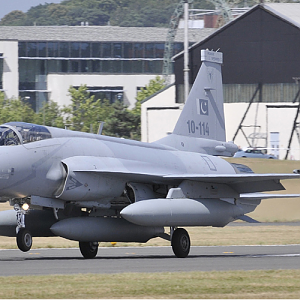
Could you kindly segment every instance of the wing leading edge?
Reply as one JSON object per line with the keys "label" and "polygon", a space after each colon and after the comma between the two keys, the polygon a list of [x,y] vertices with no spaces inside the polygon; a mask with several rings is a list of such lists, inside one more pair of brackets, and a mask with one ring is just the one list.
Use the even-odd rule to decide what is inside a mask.
{"label": "wing leading edge", "polygon": [[92,174],[111,175],[126,178],[129,180],[141,181],[142,182],[146,179],[155,182],[162,182],[177,183],[186,180],[199,182],[225,184],[230,186],[239,193],[251,193],[269,191],[273,191],[286,190],[280,181],[280,180],[291,179],[299,179],[300,175],[296,174],[214,174],[181,174],[163,175],[162,173],[150,172],[143,172],[140,170],[136,171],[123,169],[105,170],[94,169],[92,170],[74,170],[74,172],[83,172]]}

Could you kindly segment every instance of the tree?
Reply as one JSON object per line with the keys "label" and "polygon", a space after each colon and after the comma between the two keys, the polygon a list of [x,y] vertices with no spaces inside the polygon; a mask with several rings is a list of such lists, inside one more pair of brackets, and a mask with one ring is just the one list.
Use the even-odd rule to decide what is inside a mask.
{"label": "tree", "polygon": [[141,102],[152,95],[159,91],[165,87],[165,80],[159,76],[156,76],[155,79],[150,80],[149,84],[144,87],[146,88],[142,88],[137,94],[135,107],[133,110],[134,113],[140,115],[141,113]]}
{"label": "tree", "polygon": [[0,25],[13,26],[19,26],[24,24],[26,18],[26,14],[23,12],[19,10],[14,10],[3,17],[0,22]]}
{"label": "tree", "polygon": [[127,109],[127,108],[122,102],[116,101],[112,106],[113,110],[106,120],[105,125],[103,130],[105,135],[113,136],[123,138],[128,138],[138,140],[140,140],[140,116]]}
{"label": "tree", "polygon": [[5,122],[18,121],[28,122],[30,123],[35,122],[35,113],[31,107],[27,104],[23,102],[19,99],[5,99],[4,94],[5,93],[0,93],[0,124],[7,123]]}
{"label": "tree", "polygon": [[43,107],[40,111],[40,112],[36,114],[35,121],[36,119],[35,123],[43,125],[61,128],[65,128],[64,119],[62,115],[62,112],[57,103],[53,101],[49,101],[44,103]]}
{"label": "tree", "polygon": [[[20,11],[11,13],[5,16],[1,21],[0,25],[23,25],[27,26],[38,25],[78,25],[83,21],[88,21],[90,25],[106,25],[108,21],[113,25],[118,26],[147,26],[168,27],[171,16],[176,6],[173,0],[83,0],[63,0],[60,4],[54,3],[47,3],[32,7],[26,14]],[[205,0],[194,0],[193,5],[196,8],[213,8],[213,5]]]}
{"label": "tree", "polygon": [[71,129],[74,130],[88,132],[97,130],[101,121],[105,121],[107,117],[112,111],[112,107],[107,100],[100,101],[100,99],[96,100],[94,96],[90,96],[86,85],[82,85],[77,89],[71,86],[69,89],[69,93],[71,97],[72,104],[63,110],[67,116],[66,121],[71,123]]}

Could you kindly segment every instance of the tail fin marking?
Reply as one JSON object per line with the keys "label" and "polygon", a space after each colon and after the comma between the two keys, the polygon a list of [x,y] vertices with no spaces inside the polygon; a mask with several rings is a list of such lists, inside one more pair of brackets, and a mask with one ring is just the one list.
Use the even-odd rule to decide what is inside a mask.
{"label": "tail fin marking", "polygon": [[225,127],[223,107],[223,93],[222,86],[221,65],[223,61],[222,53],[205,50],[201,50],[201,56],[202,64],[191,90],[186,103],[174,129],[173,133],[178,135],[209,139],[221,141],[225,141]]}

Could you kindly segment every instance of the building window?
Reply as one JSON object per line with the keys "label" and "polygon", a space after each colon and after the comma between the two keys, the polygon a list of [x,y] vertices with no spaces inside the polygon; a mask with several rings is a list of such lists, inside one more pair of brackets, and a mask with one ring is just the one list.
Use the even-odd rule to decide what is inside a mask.
{"label": "building window", "polygon": [[79,72],[79,61],[75,60],[71,60],[73,61],[70,61],[70,72],[75,73]]}
{"label": "building window", "polygon": [[142,58],[144,57],[144,53],[143,49],[144,51],[143,43],[134,43],[134,58]]}
{"label": "building window", "polygon": [[18,46],[19,57],[26,57],[27,55],[27,46],[26,42],[20,42],[19,41]]}
{"label": "building window", "polygon": [[70,45],[70,57],[75,58],[79,58],[80,56],[80,43],[78,42],[71,42]]}
{"label": "building window", "polygon": [[59,51],[59,56],[62,57],[68,58],[70,53],[69,48],[69,43],[67,42],[60,42],[59,44],[60,50],[59,48],[60,53]]}
{"label": "building window", "polygon": [[97,72],[101,72],[101,62],[98,60],[95,60],[91,61],[91,66],[92,64],[91,71],[96,73]]}
{"label": "building window", "polygon": [[154,44],[152,43],[146,43],[145,46],[145,58],[154,58]]}
{"label": "building window", "polygon": [[47,50],[47,43],[45,42],[38,42],[37,45],[37,51],[38,57],[47,57],[46,48]]}
{"label": "building window", "polygon": [[90,49],[90,44],[91,43],[83,42],[81,44],[81,53],[80,57],[84,58],[88,58],[91,57],[91,52],[90,54],[91,48]]}
{"label": "building window", "polygon": [[30,91],[25,91],[19,93],[21,99],[24,103],[29,104],[32,109],[36,112],[39,112],[43,107],[44,103],[48,101],[48,93],[46,92],[42,92],[34,91],[36,92]]}
{"label": "building window", "polygon": [[105,58],[109,58],[113,57],[111,55],[111,43],[102,43],[102,55],[101,57]]}
{"label": "building window", "polygon": [[122,61],[118,60],[114,60],[116,61],[111,61],[111,72],[114,73],[122,73]]}
{"label": "building window", "polygon": [[68,69],[69,61],[65,60],[62,60],[61,63],[61,72],[66,73],[68,72]]}
{"label": "building window", "polygon": [[60,61],[56,60],[48,60],[48,72],[46,73],[56,73],[61,71],[60,66]]}
{"label": "building window", "polygon": [[34,90],[35,88],[36,75],[39,74],[39,70],[37,68],[36,64],[36,60],[28,59],[21,59],[23,60],[19,60],[19,90]]}
{"label": "building window", "polygon": [[59,46],[58,42],[48,42],[48,57],[58,57],[59,55],[59,49],[58,45]]}
{"label": "building window", "polygon": [[132,73],[133,71],[133,61],[123,61],[123,72],[121,73]]}
{"label": "building window", "polygon": [[91,72],[92,68],[91,67],[91,61],[87,60],[81,60],[80,63],[80,69],[82,73]]}
{"label": "building window", "polygon": [[122,43],[113,43],[113,57],[116,58],[121,58],[123,57],[122,52]]}
{"label": "building window", "polygon": [[162,71],[162,61],[156,61],[158,60],[153,61],[147,60],[148,61],[144,61],[144,71],[143,73],[160,74]]}
{"label": "building window", "polygon": [[123,44],[124,52],[124,58],[132,58],[134,57],[133,52],[133,44],[131,43],[125,43]]}
{"label": "building window", "polygon": [[143,73],[143,61],[139,60],[140,61],[132,61],[132,67],[133,73]]}
{"label": "building window", "polygon": [[[123,102],[123,93],[124,95],[123,87],[119,86],[108,87],[94,86],[93,87],[89,86],[88,85],[87,90],[90,94],[90,96],[94,96],[95,98],[93,99],[98,100],[98,99],[103,100],[109,100],[110,103],[115,103],[113,102],[119,101]],[[78,89],[79,88],[78,86],[74,86],[74,88]]]}
{"label": "building window", "polygon": [[92,52],[92,57],[98,58],[101,57],[101,43],[93,43],[91,44]]}
{"label": "building window", "polygon": [[37,43],[35,42],[28,42],[27,45],[27,56],[30,57],[37,57]]}
{"label": "building window", "polygon": [[155,46],[155,58],[163,58],[164,56],[164,43],[156,43]]}

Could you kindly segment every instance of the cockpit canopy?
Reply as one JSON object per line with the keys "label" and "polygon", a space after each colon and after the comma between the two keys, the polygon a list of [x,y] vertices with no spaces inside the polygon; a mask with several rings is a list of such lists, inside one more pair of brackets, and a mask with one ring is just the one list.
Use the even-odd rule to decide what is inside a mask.
{"label": "cockpit canopy", "polygon": [[21,122],[10,122],[0,126],[0,146],[5,146],[25,144],[28,143],[45,139],[48,139],[52,137],[49,131],[45,126],[27,123]]}

